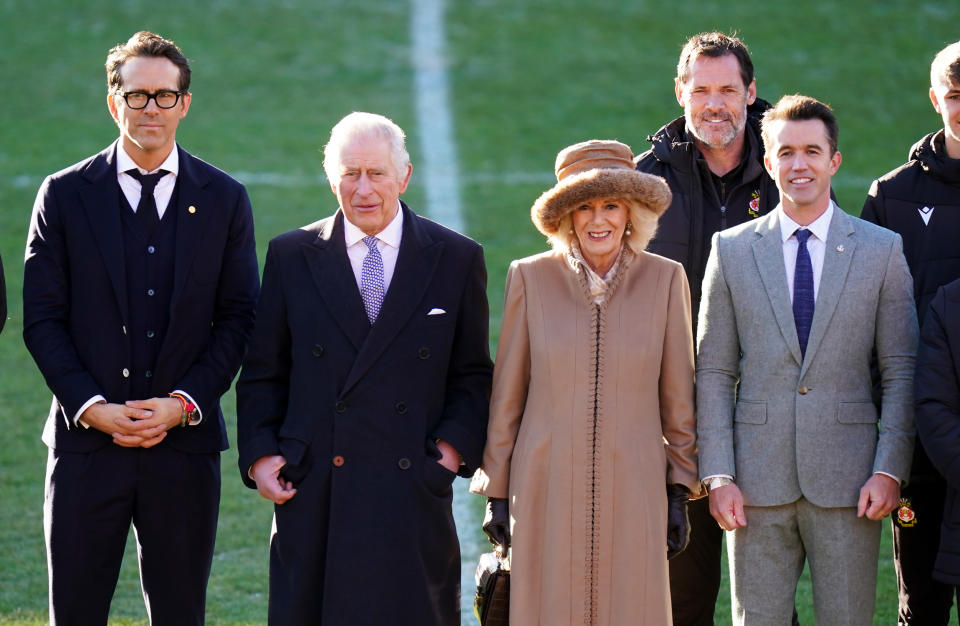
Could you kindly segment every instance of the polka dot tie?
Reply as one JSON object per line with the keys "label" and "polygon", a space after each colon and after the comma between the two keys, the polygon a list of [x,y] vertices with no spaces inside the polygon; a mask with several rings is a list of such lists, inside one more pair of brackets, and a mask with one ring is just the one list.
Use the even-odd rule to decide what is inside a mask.
{"label": "polka dot tie", "polygon": [[372,325],[378,316],[384,297],[384,271],[382,258],[377,245],[378,239],[374,236],[366,236],[362,240],[368,248],[368,252],[363,261],[361,275],[361,294],[366,312]]}

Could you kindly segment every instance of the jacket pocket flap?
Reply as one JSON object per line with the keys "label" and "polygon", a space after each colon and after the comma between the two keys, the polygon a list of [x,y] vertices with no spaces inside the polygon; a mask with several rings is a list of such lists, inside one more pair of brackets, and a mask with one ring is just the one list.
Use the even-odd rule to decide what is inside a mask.
{"label": "jacket pocket flap", "polygon": [[878,419],[878,415],[876,407],[872,402],[868,401],[866,402],[839,402],[838,407],[838,415],[837,419],[839,423],[852,424],[864,423],[862,424],[877,423]]}
{"label": "jacket pocket flap", "polygon": [[739,401],[736,406],[734,418],[734,422],[753,424],[765,424],[767,420],[766,402],[761,402]]}

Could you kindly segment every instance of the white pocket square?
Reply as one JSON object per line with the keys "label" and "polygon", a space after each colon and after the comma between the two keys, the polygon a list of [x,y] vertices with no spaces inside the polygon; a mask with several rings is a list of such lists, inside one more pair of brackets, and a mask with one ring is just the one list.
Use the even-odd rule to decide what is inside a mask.
{"label": "white pocket square", "polygon": [[446,314],[445,310],[441,308],[434,308],[429,311],[427,315],[429,316]]}

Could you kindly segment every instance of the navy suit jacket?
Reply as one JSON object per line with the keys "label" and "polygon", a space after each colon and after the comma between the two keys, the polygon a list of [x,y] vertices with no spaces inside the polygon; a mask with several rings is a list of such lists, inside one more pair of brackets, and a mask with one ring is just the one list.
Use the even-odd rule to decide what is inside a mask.
{"label": "navy suit jacket", "polygon": [[[26,245],[24,287],[24,340],[54,396],[42,439],[49,446],[62,451],[87,452],[112,442],[110,435],[73,423],[74,416],[84,403],[98,394],[115,404],[131,399],[129,318],[118,184],[116,176],[116,142],[98,154],[44,179],[34,206]],[[164,443],[188,452],[216,452],[228,446],[219,400],[239,368],[253,324],[259,280],[250,202],[243,186],[225,173],[179,149],[178,200],[166,209],[177,212],[175,267],[169,326],[159,351],[150,394],[159,398],[176,389],[186,391],[198,404],[204,418],[198,426],[171,429]]]}

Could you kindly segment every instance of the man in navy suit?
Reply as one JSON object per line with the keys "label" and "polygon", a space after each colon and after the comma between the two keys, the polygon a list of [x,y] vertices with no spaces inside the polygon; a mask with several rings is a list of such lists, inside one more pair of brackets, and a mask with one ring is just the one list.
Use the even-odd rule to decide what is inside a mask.
{"label": "man in navy suit", "polygon": [[38,193],[27,238],[24,283],[24,340],[54,396],[42,437],[49,448],[44,514],[49,573],[50,622],[58,624],[106,624],[131,521],[136,531],[142,589],[151,625],[202,624],[217,523],[220,488],[219,452],[228,446],[219,400],[238,369],[252,328],[259,283],[250,203],[242,184],[176,146],[175,131],[191,105],[189,63],[174,43],[152,33],[138,32],[107,56],[108,110],[120,129],[120,139],[100,153],[46,178]]}
{"label": "man in navy suit", "polygon": [[401,128],[383,116],[353,112],[335,126],[325,150],[325,169],[340,208],[334,215],[275,238],[268,248],[255,330],[237,387],[239,466],[245,483],[276,504],[271,549],[269,617],[271,625],[376,624],[459,625],[460,553],[450,504],[455,475],[470,476],[479,464],[485,440],[492,367],[489,356],[485,265],[481,247],[475,242],[413,213],[398,197],[405,191],[412,172]]}

